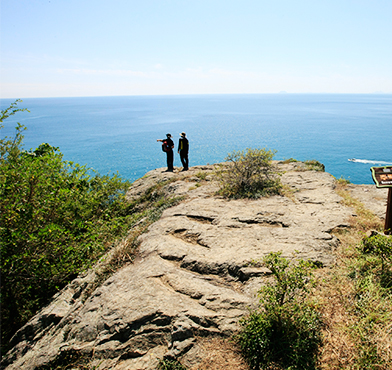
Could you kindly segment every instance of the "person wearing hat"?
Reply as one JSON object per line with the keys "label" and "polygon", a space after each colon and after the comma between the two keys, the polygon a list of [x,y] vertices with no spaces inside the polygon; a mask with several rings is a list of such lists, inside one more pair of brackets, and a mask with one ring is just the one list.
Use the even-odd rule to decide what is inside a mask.
{"label": "person wearing hat", "polygon": [[188,158],[189,146],[189,142],[184,131],[180,135],[180,137],[178,147],[178,153],[180,154],[180,158],[183,166],[183,170],[181,171],[187,171],[189,167],[188,166]]}
{"label": "person wearing hat", "polygon": [[157,142],[162,142],[162,149],[165,153],[166,151],[167,161],[167,172],[173,172],[173,163],[174,159],[173,152],[174,144],[171,138],[171,134],[168,133],[166,139],[157,139]]}

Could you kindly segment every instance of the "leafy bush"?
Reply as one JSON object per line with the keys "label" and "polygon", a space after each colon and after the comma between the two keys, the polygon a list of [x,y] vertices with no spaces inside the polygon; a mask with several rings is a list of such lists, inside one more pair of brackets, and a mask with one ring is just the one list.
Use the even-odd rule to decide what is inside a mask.
{"label": "leafy bush", "polygon": [[221,183],[221,187],[220,194],[226,197],[233,198],[256,198],[267,195],[275,194],[279,194],[282,187],[277,173],[272,164],[272,159],[276,151],[268,150],[266,148],[260,149],[254,149],[248,148],[244,151],[234,151],[225,158],[226,161],[231,162],[229,166],[225,165],[221,165],[217,171],[217,175]]}
{"label": "leafy bush", "polygon": [[249,316],[241,321],[242,329],[237,338],[240,347],[245,358],[252,369],[316,369],[318,351],[322,341],[321,333],[322,321],[320,316],[315,307],[307,297],[311,288],[314,284],[311,271],[315,264],[301,260],[292,264],[279,253],[271,253],[264,258],[264,263],[272,272],[274,279],[274,283],[268,283],[259,290],[261,308],[251,312]]}
{"label": "leafy bush", "polygon": [[392,236],[384,235],[373,231],[369,237],[365,237],[358,249],[361,253],[355,270],[351,273],[354,277],[357,274],[366,281],[369,277],[383,289],[392,290]]}
{"label": "leafy bush", "polygon": [[325,171],[325,165],[316,160],[308,160],[304,162],[307,168],[310,170],[318,171],[323,172]]}
{"label": "leafy bush", "polygon": [[382,272],[386,272],[386,270],[392,266],[392,237],[384,235],[377,233],[373,233],[370,237],[364,238],[362,242],[363,250],[364,253],[368,253],[372,254],[376,256],[380,259],[382,270]]}
{"label": "leafy bush", "polygon": [[[6,137],[0,141],[0,211],[1,287],[2,345],[4,350],[12,334],[18,329],[44,305],[48,303],[52,296],[80,272],[96,261],[112,244],[115,238],[126,233],[133,218],[133,208],[123,200],[130,183],[117,176],[101,176],[84,167],[64,160],[58,149],[47,144],[42,144],[35,151],[25,152],[22,148],[24,126],[17,124],[15,138]],[[1,122],[18,111],[17,101],[1,113]]]}

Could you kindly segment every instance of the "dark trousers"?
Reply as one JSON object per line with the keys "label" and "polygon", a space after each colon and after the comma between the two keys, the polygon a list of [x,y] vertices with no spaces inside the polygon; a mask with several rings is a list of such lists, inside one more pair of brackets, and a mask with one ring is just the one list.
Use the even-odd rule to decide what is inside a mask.
{"label": "dark trousers", "polygon": [[167,164],[168,170],[173,170],[173,161],[174,159],[173,152],[174,151],[170,150],[166,152],[167,158]]}
{"label": "dark trousers", "polygon": [[188,170],[188,152],[186,152],[182,150],[180,150],[180,157],[184,170]]}

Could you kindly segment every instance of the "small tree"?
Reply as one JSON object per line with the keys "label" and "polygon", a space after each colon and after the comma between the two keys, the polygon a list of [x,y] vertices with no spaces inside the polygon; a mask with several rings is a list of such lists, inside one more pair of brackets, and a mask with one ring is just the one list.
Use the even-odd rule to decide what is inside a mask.
{"label": "small tree", "polygon": [[272,159],[277,151],[265,149],[267,148],[257,149],[247,148],[246,150],[229,153],[225,160],[229,162],[229,166],[225,165],[221,165],[217,172],[217,175],[221,183],[221,187],[220,194],[230,198],[256,198],[263,196],[274,194],[279,194],[282,187],[278,173],[272,164]]}

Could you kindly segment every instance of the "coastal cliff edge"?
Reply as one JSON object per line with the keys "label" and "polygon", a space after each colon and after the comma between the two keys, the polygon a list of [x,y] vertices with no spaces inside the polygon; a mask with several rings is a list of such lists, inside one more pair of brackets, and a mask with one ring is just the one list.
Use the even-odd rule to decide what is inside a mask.
{"label": "coastal cliff edge", "polygon": [[[126,195],[129,200],[142,196],[153,185],[161,181],[168,196],[180,196],[184,199],[178,204],[165,210],[161,218],[139,237],[137,254],[134,260],[117,271],[86,297],[83,292],[94,277],[93,269],[76,279],[54,297],[53,301],[19,330],[13,339],[13,347],[6,356],[5,369],[43,369],[66,356],[87,356],[90,365],[97,369],[114,369],[118,370],[155,369],[161,358],[179,358],[186,366],[197,368],[208,355],[205,343],[214,338],[230,337],[237,332],[239,321],[257,301],[257,291],[270,274],[269,270],[257,264],[269,252],[282,251],[283,256],[289,258],[297,257],[314,261],[326,269],[333,265],[339,240],[335,232],[349,227],[349,217],[355,217],[355,210],[342,204],[342,199],[335,191],[336,179],[326,172],[308,171],[302,162],[277,163],[283,184],[287,187],[290,196],[279,195],[256,199],[228,200],[216,195],[219,185],[213,177],[214,165],[192,167],[188,172],[166,172],[162,169],[153,170],[133,184]],[[347,191],[378,217],[385,218],[387,190],[370,185],[349,185]]]}

